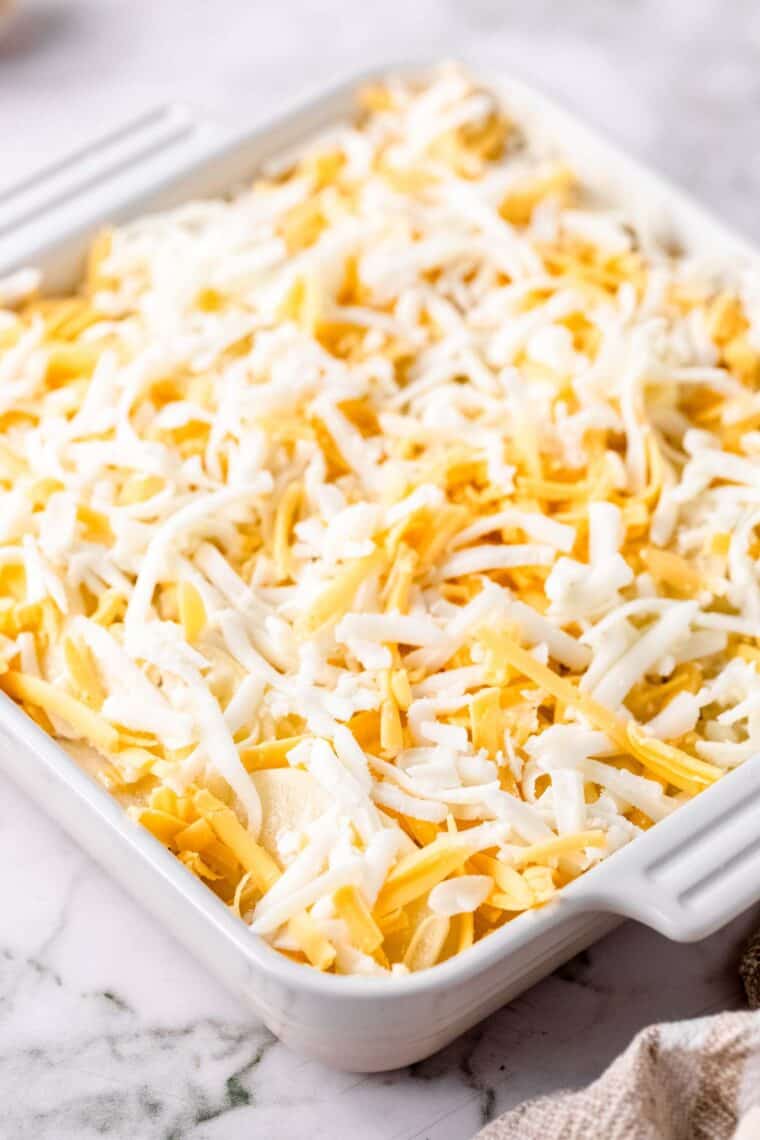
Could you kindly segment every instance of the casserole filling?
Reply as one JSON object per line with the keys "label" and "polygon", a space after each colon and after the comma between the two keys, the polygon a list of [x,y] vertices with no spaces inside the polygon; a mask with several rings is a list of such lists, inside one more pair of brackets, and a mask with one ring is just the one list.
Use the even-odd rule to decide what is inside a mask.
{"label": "casserole filling", "polygon": [[700,263],[660,244],[648,225],[607,206],[562,157],[457,68],[443,68],[425,83],[394,78],[362,93],[355,117],[284,157],[230,199],[196,202],[104,232],[94,243],[80,290],[67,297],[39,297],[32,271],[0,282],[0,687],[116,795],[133,815],[255,931],[288,957],[339,973],[407,973],[451,957],[522,912],[546,904],[565,885],[760,749],[760,279],[753,272]]}

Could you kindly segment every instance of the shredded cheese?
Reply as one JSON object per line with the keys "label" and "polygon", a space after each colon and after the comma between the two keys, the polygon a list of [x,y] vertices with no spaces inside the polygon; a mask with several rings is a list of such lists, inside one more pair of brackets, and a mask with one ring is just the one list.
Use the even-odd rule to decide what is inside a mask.
{"label": "shredded cheese", "polygon": [[365,94],[353,120],[289,153],[229,199],[199,202],[113,228],[94,241],[81,287],[67,297],[44,297],[39,273],[22,270],[0,285],[0,688],[124,801],[130,812],[257,935],[291,958],[325,972],[392,975],[431,967],[535,906],[760,750],[760,516],[758,490],[760,351],[757,270],[711,265],[664,249],[575,172],[573,156],[534,133],[457,68],[443,67],[423,81],[394,78]]}

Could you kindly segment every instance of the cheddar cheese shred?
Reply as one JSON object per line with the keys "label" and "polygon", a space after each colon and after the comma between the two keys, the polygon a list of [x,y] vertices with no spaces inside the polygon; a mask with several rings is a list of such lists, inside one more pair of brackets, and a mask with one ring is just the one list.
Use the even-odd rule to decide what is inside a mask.
{"label": "cheddar cheese shred", "polygon": [[0,688],[105,785],[146,828],[258,935],[291,959],[334,974],[404,975],[445,960],[559,894],[566,885],[760,750],[760,272],[697,258],[604,199],[567,152],[528,131],[510,107],[451,65],[421,81],[394,77],[359,94],[355,116],[271,164],[230,198],[195,202],[107,230],[93,244],[82,281],[68,296],[48,296],[32,269],[0,281]]}

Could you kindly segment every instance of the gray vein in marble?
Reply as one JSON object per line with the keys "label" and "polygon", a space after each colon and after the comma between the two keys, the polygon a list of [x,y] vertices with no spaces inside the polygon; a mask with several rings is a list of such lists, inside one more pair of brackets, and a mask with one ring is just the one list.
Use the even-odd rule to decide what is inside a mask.
{"label": "gray vein in marble", "polygon": [[140,1014],[116,991],[71,988],[56,970],[39,959],[4,949],[0,954],[0,1025],[4,1031],[15,1014],[32,1004],[48,1016],[44,1040],[33,1037],[19,1047],[3,1031],[0,1035],[0,1087],[4,1109],[0,1124],[0,1135],[22,1140],[28,1137],[84,1138],[94,1135],[132,1136],[144,1140],[167,1140],[191,1135],[194,1128],[253,1102],[250,1076],[275,1041],[259,1023],[202,1018],[179,1026],[155,1025],[146,1028]]}

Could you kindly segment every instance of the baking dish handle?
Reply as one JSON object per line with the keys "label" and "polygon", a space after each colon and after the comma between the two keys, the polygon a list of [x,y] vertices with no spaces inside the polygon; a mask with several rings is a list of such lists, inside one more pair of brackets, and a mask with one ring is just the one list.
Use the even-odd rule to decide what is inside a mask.
{"label": "baking dish handle", "polygon": [[0,276],[23,264],[35,264],[35,251],[45,251],[77,232],[86,232],[106,218],[116,218],[127,204],[157,188],[168,178],[225,144],[233,135],[230,129],[185,105],[173,103],[150,110],[60,159],[0,191]]}
{"label": "baking dish handle", "polygon": [[640,921],[676,941],[694,941],[713,933],[760,899],[760,755],[749,760],[639,839],[566,888],[561,895],[570,908],[586,911],[608,911]]}

